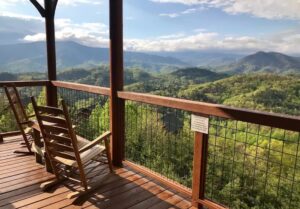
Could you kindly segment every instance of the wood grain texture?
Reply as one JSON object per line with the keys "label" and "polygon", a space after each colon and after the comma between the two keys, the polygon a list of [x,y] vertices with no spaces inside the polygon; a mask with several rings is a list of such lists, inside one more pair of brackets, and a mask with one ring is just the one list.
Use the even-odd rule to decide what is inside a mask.
{"label": "wood grain texture", "polygon": [[92,85],[81,84],[68,82],[58,81],[51,81],[52,85],[61,88],[65,88],[73,90],[82,91],[86,92],[91,93],[102,95],[110,96],[110,88],[94,86]]}
{"label": "wood grain texture", "polygon": [[294,131],[300,132],[300,117],[297,117],[280,114],[270,113],[257,111],[253,111],[245,109],[229,107],[224,105],[213,104],[182,99],[145,94],[130,92],[122,91],[118,91],[118,97],[126,100],[130,100],[150,104],[173,108],[192,112],[194,113],[220,117],[241,121],[257,124]]}
{"label": "wood grain texture", "polygon": [[[1,168],[0,183],[0,208],[28,208],[32,209],[43,208],[104,208],[102,209],[111,208],[117,209],[130,208],[143,208],[147,207],[158,208],[189,208],[191,204],[190,200],[186,196],[182,196],[169,188],[158,183],[151,178],[127,166],[123,168],[116,169],[114,175],[107,172],[98,176],[101,183],[101,187],[87,197],[84,201],[74,205],[74,201],[66,198],[67,194],[72,192],[73,189],[78,189],[78,186],[66,182],[66,186],[61,185],[49,193],[43,193],[39,187],[42,182],[47,181],[54,178],[54,175],[47,173],[42,165],[35,164],[33,156],[24,156],[20,158],[15,155],[9,160],[0,158],[0,164],[5,166],[5,171]],[[1,150],[5,150],[6,146],[15,148],[20,147],[20,140],[14,140],[10,141],[6,141],[0,145]],[[104,168],[98,167],[98,171]]]}

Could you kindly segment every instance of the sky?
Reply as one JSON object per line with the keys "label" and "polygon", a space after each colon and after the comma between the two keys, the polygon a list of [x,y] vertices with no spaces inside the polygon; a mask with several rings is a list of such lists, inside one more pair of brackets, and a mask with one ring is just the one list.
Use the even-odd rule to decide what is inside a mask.
{"label": "sky", "polygon": [[[236,53],[251,53],[257,51],[275,51],[290,54],[300,54],[300,0],[180,0],[124,0],[124,50],[151,52],[174,51],[212,51]],[[108,7],[109,0],[58,0],[58,4],[55,22],[56,26],[56,37],[58,41],[68,40],[91,46],[108,47],[109,34]],[[0,44],[7,44],[25,42],[41,41],[45,40],[44,21],[28,0],[6,0],[0,2],[0,40]],[[43,0],[38,1],[43,5]]]}

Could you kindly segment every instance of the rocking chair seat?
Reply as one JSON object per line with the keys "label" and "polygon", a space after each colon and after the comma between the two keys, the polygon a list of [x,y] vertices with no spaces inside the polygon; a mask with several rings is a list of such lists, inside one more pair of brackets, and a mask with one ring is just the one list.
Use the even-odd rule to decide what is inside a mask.
{"label": "rocking chair seat", "polygon": [[[83,164],[84,164],[100,154],[105,151],[105,146],[99,145],[97,145],[84,152],[80,153],[80,157]],[[72,160],[57,156],[54,159],[63,164],[74,167],[77,167],[78,165],[76,160]],[[90,141],[89,141],[79,136],[77,136],[78,147],[79,149],[85,146],[90,143],[92,142]],[[65,152],[69,154],[69,155],[73,153],[65,151]]]}

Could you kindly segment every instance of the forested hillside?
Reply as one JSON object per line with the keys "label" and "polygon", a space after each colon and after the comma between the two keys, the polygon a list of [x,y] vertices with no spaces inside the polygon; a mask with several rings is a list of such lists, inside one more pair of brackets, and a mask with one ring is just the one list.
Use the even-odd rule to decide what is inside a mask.
{"label": "forested hillside", "polygon": [[[300,115],[300,75],[296,74],[289,75],[265,74],[260,73],[231,76],[225,74],[213,72],[202,68],[188,68],[182,69],[169,73],[150,73],[137,68],[129,68],[125,70],[125,89],[129,91],[149,93],[166,96],[185,98],[193,100],[214,103],[223,104],[236,107],[240,107],[271,112],[283,113],[295,115]],[[58,73],[58,79],[60,80],[100,86],[109,87],[109,68],[104,64],[103,66],[87,70],[81,68],[63,71]],[[20,74],[0,73],[0,80],[28,80],[45,79],[45,74],[39,73],[26,73]]]}
{"label": "forested hillside", "polygon": [[271,112],[276,112],[296,115],[300,115],[300,76],[293,75],[289,76],[283,76],[272,74],[254,74],[250,75],[243,75],[235,76],[214,82],[201,85],[194,85],[179,93],[179,97],[182,97],[194,100],[228,105],[236,107],[240,107]]}
{"label": "forested hillside", "polygon": [[139,81],[130,85],[126,86],[126,90],[130,91],[141,92],[151,93],[164,96],[178,97],[178,93],[179,91],[187,88],[191,85],[204,83],[219,80],[228,76],[225,74],[214,73],[214,72],[200,68],[187,68],[185,69],[177,70],[177,71],[170,73],[161,74],[154,76],[150,79],[142,80],[137,80]]}

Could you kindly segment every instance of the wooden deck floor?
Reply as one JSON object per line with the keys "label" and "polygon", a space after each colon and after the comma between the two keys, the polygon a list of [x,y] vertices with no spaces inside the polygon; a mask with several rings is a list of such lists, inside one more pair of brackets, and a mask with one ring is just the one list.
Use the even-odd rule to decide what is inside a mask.
{"label": "wooden deck floor", "polygon": [[39,187],[42,182],[52,179],[54,176],[46,172],[43,166],[36,164],[33,156],[21,156],[13,153],[14,150],[20,149],[20,138],[14,137],[15,138],[5,139],[3,144],[0,143],[0,208],[30,208],[28,209],[43,208],[53,209],[60,208],[106,208],[121,209],[129,208],[133,209],[146,208],[158,209],[163,208],[191,208],[191,204],[189,199],[168,188],[161,185],[152,179],[141,174],[128,167],[115,170],[115,174],[105,173],[101,175],[102,180],[101,187],[94,193],[88,196],[85,201],[75,204],[73,200],[66,199],[67,194],[71,192],[76,186],[69,183],[60,186],[48,193],[43,193]]}

